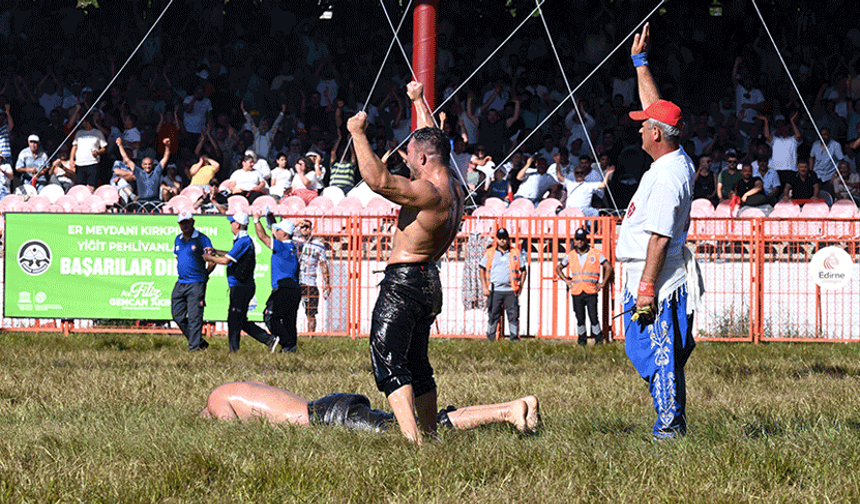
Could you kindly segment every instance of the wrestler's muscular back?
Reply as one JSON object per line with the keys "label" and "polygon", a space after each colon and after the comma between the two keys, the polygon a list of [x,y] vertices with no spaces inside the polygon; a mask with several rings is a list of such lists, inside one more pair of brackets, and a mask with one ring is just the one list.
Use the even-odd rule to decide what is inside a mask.
{"label": "wrestler's muscular back", "polygon": [[438,198],[434,205],[422,209],[406,206],[401,208],[396,229],[393,238],[393,249],[388,264],[411,263],[430,261],[438,261],[447,250],[457,234],[464,212],[464,202],[465,194],[463,188],[458,182],[454,173],[444,165],[438,164],[425,179],[431,185],[428,189],[438,191]]}

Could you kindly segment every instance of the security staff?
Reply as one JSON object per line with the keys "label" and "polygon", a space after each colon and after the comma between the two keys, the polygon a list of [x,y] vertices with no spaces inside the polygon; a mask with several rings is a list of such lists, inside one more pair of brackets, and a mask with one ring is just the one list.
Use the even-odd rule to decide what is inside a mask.
{"label": "security staff", "polygon": [[479,265],[484,273],[481,277],[483,288],[483,294],[488,297],[488,304],[489,314],[487,332],[487,341],[494,341],[496,337],[496,329],[504,307],[509,326],[509,341],[519,341],[519,304],[518,299],[526,280],[527,275],[525,254],[515,247],[512,247],[507,229],[501,228],[496,232],[496,240],[487,250]]}
{"label": "security staff", "polygon": [[[585,320],[586,308],[591,322],[591,333],[595,339],[595,345],[603,344],[604,340],[597,314],[597,302],[598,294],[611,278],[613,272],[608,261],[599,249],[590,247],[587,232],[584,228],[579,228],[574,235],[574,247],[562,260],[556,267],[556,272],[560,279],[568,286],[573,302],[573,308],[577,323],[578,343],[586,346],[588,337]],[[567,267],[569,276],[564,273]],[[601,270],[603,280],[601,281]]]}

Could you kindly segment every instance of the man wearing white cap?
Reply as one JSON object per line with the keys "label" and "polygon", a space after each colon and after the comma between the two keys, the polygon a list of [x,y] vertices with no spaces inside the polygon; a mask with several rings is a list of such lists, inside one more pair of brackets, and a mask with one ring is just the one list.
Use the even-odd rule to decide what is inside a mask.
{"label": "man wearing white cap", "polygon": [[654,439],[674,438],[685,434],[687,429],[685,410],[686,398],[684,366],[695,345],[692,334],[693,312],[688,310],[688,286],[684,254],[691,209],[694,168],[692,161],[678,144],[683,126],[681,109],[673,103],[661,99],[648,66],[647,53],[650,27],[646,23],[642,33],[635,35],[631,53],[638,79],[640,100],[644,110],[629,113],[632,120],[641,121],[642,149],[655,160],[643,177],[627,209],[619,234],[616,259],[624,264],[623,294],[624,306],[625,350],[640,376],[648,382],[657,416],[653,429]]}
{"label": "man wearing white cap", "polygon": [[34,176],[36,178],[36,188],[40,189],[48,184],[46,172],[48,157],[46,153],[41,147],[40,139],[38,135],[32,134],[28,138],[28,147],[19,153],[16,164],[16,170],[20,175],[23,184],[32,184]]}
{"label": "man wearing white cap", "polygon": [[285,220],[272,225],[272,237],[267,234],[260,220],[263,212],[259,211],[254,214],[255,229],[258,237],[263,244],[272,250],[270,274],[272,291],[266,303],[264,314],[264,320],[271,333],[279,339],[283,352],[295,352],[297,348],[297,314],[301,300],[301,288],[298,282],[299,262],[299,246],[291,240],[296,227],[292,222]]}
{"label": "man wearing white cap", "polygon": [[176,257],[178,278],[171,295],[171,305],[172,317],[188,340],[189,351],[205,350],[209,345],[202,337],[202,331],[206,286],[210,272],[214,268],[214,264],[207,264],[203,255],[212,249],[212,243],[208,237],[194,228],[193,215],[188,211],[182,211],[178,217],[181,233],[175,237],[174,253]]}
{"label": "man wearing white cap", "polygon": [[245,212],[238,212],[227,218],[231,225],[231,231],[234,235],[233,247],[228,251],[210,250],[208,254],[204,254],[204,259],[211,262],[227,266],[227,279],[230,290],[229,299],[229,308],[227,320],[228,326],[228,339],[231,352],[238,352],[240,343],[240,333],[244,331],[258,341],[268,346],[270,351],[274,351],[279,341],[278,337],[268,333],[258,325],[247,320],[247,310],[256,290],[254,279],[254,272],[256,264],[256,252],[253,242],[247,232],[249,217]]}

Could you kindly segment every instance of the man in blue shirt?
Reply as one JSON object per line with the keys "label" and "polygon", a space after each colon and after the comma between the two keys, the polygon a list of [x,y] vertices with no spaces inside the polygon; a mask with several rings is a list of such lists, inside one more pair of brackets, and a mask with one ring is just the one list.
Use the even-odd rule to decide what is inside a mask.
{"label": "man in blue shirt", "polygon": [[239,351],[240,333],[243,331],[262,343],[268,346],[270,351],[274,352],[279,341],[278,337],[270,334],[258,325],[247,320],[247,313],[250,302],[254,296],[256,289],[254,278],[254,272],[256,264],[256,252],[253,242],[247,232],[249,217],[245,212],[238,212],[228,218],[231,224],[231,230],[234,235],[233,247],[229,251],[211,250],[209,254],[204,254],[204,259],[217,264],[227,265],[227,277],[230,290],[229,310],[227,319],[228,327],[228,340],[231,353]]}
{"label": "man in blue shirt", "polygon": [[301,300],[301,288],[298,282],[299,260],[298,245],[291,240],[295,227],[292,222],[284,220],[272,226],[272,237],[269,237],[260,221],[261,213],[255,213],[254,221],[257,234],[261,242],[272,250],[271,263],[271,293],[266,303],[264,314],[264,320],[271,333],[279,339],[282,347],[282,352],[295,352],[297,348],[297,314]]}
{"label": "man in blue shirt", "polygon": [[203,257],[205,252],[212,249],[212,243],[206,235],[194,229],[194,218],[189,211],[179,213],[178,220],[181,232],[175,239],[174,251],[177,261],[178,279],[172,292],[171,301],[172,317],[188,340],[189,351],[205,350],[209,344],[202,338],[202,331],[206,284],[214,264],[207,264]]}
{"label": "man in blue shirt", "polygon": [[125,179],[129,183],[133,181],[136,182],[137,190],[137,200],[141,202],[156,201],[160,201],[160,188],[163,172],[163,167],[166,166],[170,156],[170,139],[166,137],[163,141],[165,146],[163,157],[159,163],[149,157],[144,157],[141,161],[140,166],[136,165],[129,157],[122,143],[122,139],[118,138],[116,143],[124,163],[129,169],[129,171],[115,171],[114,173]]}
{"label": "man in blue shirt", "polygon": [[28,147],[20,152],[16,164],[16,170],[20,175],[22,184],[31,184],[34,177],[38,180],[35,185],[40,190],[48,184],[48,180],[46,174],[46,169],[48,166],[48,155],[41,147],[40,139],[38,135],[32,134],[28,136]]}

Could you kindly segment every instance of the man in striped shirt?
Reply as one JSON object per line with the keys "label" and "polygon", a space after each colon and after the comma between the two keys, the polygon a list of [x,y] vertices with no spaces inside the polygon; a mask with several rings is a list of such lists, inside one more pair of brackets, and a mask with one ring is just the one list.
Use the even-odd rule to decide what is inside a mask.
{"label": "man in striped shirt", "polygon": [[318,310],[320,292],[317,283],[317,274],[318,268],[322,273],[323,297],[329,298],[331,291],[331,285],[329,265],[327,258],[326,246],[321,239],[312,236],[312,222],[306,219],[299,222],[298,227],[299,235],[296,242],[301,244],[299,280],[302,292],[302,296],[308,321],[308,332],[312,333],[316,331],[316,317]]}

